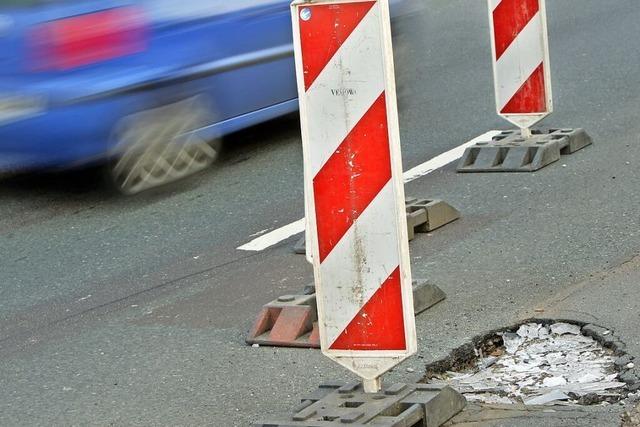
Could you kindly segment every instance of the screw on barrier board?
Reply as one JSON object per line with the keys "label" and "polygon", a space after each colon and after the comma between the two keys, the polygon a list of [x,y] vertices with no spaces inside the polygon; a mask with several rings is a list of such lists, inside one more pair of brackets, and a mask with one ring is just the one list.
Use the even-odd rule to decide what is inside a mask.
{"label": "screw on barrier board", "polygon": [[380,376],[417,351],[406,220],[388,0],[297,0],[291,3],[305,170],[306,206],[316,286],[321,347],[324,354],[361,377],[367,392],[377,392],[381,387]]}
{"label": "screw on barrier board", "polygon": [[497,135],[490,141],[480,142],[466,149],[458,165],[457,172],[534,172],[560,159],[561,154],[570,154],[592,144],[592,140],[583,129],[552,129],[548,131],[533,130],[532,137],[524,138],[517,130],[505,131]]}
{"label": "screw on barrier board", "polygon": [[[258,315],[246,339],[247,344],[252,345],[284,347],[313,348],[320,348],[320,342],[317,318],[315,287],[313,283],[304,287],[303,295],[285,295],[265,305]],[[414,313],[417,315],[446,299],[446,295],[439,287],[424,280],[413,281],[413,293]]]}
{"label": "screw on barrier board", "polygon": [[286,420],[262,422],[253,425],[257,427],[324,427],[350,425],[356,426],[407,427],[439,427],[457,414],[467,405],[463,396],[449,387],[440,387],[423,384],[395,384],[378,393],[364,393],[360,384],[349,385],[329,384],[320,387],[315,394],[304,399],[295,414]]}
{"label": "screw on barrier board", "polygon": [[[411,242],[415,237],[415,233],[427,233],[442,227],[460,218],[460,213],[453,207],[444,201],[435,199],[430,200],[426,199],[419,199],[411,197],[405,198],[408,238]],[[306,254],[306,235],[298,240],[294,246],[294,253],[299,254]]]}
{"label": "screw on barrier board", "polygon": [[488,0],[496,105],[498,114],[522,129],[523,136],[529,136],[528,129],[551,113],[553,109],[545,0]]}

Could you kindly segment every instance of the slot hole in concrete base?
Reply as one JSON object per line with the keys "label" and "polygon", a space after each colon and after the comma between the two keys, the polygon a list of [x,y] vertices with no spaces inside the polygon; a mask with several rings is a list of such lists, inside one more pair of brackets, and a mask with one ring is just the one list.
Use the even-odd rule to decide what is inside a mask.
{"label": "slot hole in concrete base", "polygon": [[357,408],[363,405],[364,404],[363,402],[359,402],[347,401],[348,402],[344,402],[341,406],[340,404],[341,407],[352,408]]}

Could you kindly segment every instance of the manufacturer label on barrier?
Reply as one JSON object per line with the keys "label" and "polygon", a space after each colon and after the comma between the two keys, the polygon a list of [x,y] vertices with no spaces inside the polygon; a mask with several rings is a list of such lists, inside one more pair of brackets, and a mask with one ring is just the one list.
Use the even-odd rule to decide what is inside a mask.
{"label": "manufacturer label on barrier", "polygon": [[416,342],[398,124],[389,17],[388,1],[353,1],[323,0],[310,2],[299,0],[292,3],[292,10],[305,165],[305,187],[311,238],[307,242],[311,247],[315,273],[321,344],[324,354],[367,380],[376,380],[382,374],[416,351]]}
{"label": "manufacturer label on barrier", "polygon": [[529,128],[552,112],[552,100],[546,19],[545,0],[488,0],[492,47],[496,102],[498,114],[521,128]]}

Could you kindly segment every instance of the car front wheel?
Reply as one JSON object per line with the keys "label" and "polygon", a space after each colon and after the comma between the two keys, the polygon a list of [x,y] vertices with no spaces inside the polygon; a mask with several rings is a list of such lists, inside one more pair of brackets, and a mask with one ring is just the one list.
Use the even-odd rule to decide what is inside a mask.
{"label": "car front wheel", "polygon": [[111,182],[120,193],[131,195],[176,181],[203,170],[210,166],[217,158],[220,147],[219,141],[208,141],[203,139],[194,131],[214,122],[212,110],[201,97],[197,96],[186,100],[130,115],[120,120],[114,132],[115,150],[108,165]]}

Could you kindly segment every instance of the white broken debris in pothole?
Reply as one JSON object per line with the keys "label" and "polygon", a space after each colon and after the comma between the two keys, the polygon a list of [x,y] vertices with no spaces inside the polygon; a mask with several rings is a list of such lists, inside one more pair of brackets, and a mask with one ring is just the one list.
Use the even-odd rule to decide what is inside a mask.
{"label": "white broken debris in pothole", "polygon": [[447,372],[429,382],[433,384],[447,384],[464,394],[468,400],[494,404],[507,404],[522,403],[530,405],[581,403],[580,398],[596,396],[600,400],[612,401],[621,398],[625,384],[619,381],[612,352],[604,348],[590,337],[582,335],[580,326],[567,323],[557,323],[547,326],[536,323],[521,325],[517,332],[503,332],[498,334],[502,339],[504,346],[495,348],[488,355],[478,354],[478,358],[473,367],[465,372]]}

